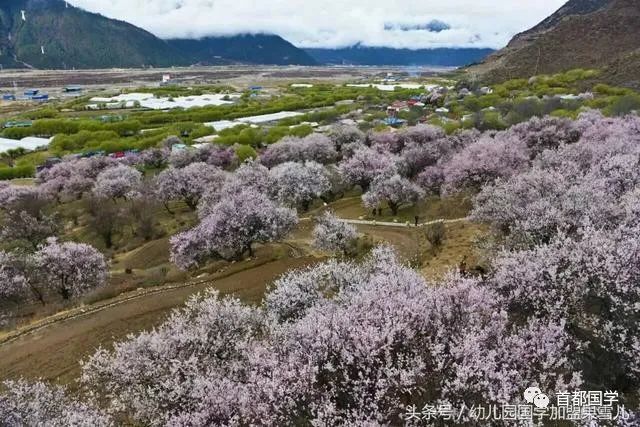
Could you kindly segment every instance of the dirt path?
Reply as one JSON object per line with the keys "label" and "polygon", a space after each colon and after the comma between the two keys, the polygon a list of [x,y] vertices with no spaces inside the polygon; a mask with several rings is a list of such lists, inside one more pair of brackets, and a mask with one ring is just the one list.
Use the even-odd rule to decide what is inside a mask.
{"label": "dirt path", "polygon": [[70,384],[78,377],[80,370],[78,361],[86,358],[94,352],[98,346],[106,346],[131,334],[160,324],[172,309],[181,305],[191,296],[208,288],[214,288],[225,294],[233,294],[246,301],[255,302],[260,300],[268,284],[280,275],[290,269],[312,264],[315,258],[301,258],[276,260],[211,282],[169,290],[128,300],[99,311],[55,323],[0,346],[0,379],[12,379],[22,377],[33,379],[42,378],[64,384]]}
{"label": "dirt path", "polygon": [[[380,222],[376,221],[360,220],[342,219],[343,222],[356,225],[386,226],[387,227],[414,228],[417,227],[413,224],[408,222],[407,223],[393,222]],[[439,223],[446,224],[456,223],[461,222],[468,221],[468,218],[464,218],[450,219],[438,219],[418,224],[418,227],[422,227],[431,225]]]}

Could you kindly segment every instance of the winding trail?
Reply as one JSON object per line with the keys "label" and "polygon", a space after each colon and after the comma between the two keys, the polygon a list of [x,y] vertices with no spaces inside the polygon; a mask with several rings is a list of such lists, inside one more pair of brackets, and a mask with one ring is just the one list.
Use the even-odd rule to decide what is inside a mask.
{"label": "winding trail", "polygon": [[[388,227],[417,228],[414,224],[407,222],[403,223],[395,222],[381,222],[375,221],[359,220],[341,219],[343,222],[356,225],[384,226]],[[467,217],[463,218],[451,219],[439,219],[422,223],[419,223],[417,227],[422,227],[431,225],[439,223],[447,224],[467,221],[470,219]]]}

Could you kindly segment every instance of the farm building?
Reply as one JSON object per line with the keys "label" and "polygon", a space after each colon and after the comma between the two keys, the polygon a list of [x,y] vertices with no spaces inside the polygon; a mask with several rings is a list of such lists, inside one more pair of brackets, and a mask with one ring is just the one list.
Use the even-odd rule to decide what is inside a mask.
{"label": "farm building", "polygon": [[70,85],[68,86],[67,86],[62,90],[66,93],[78,93],[83,91],[83,89],[81,86],[77,85]]}
{"label": "farm building", "polygon": [[32,125],[32,121],[8,121],[10,122],[6,122],[3,126],[3,128],[18,128],[31,127]]}

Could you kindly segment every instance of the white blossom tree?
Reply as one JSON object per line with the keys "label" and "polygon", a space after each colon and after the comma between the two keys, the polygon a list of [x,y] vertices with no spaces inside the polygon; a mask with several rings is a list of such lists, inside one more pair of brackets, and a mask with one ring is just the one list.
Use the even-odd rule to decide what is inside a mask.
{"label": "white blossom tree", "polygon": [[407,179],[397,174],[390,177],[381,176],[374,180],[368,192],[362,196],[365,206],[369,208],[375,208],[380,207],[384,202],[389,207],[393,215],[397,215],[400,207],[406,204],[414,204],[424,197],[424,191],[418,186]]}
{"label": "white blossom tree", "polygon": [[276,196],[279,201],[293,207],[301,206],[303,211],[307,211],[311,202],[316,199],[327,193],[331,188],[327,170],[321,165],[315,162],[305,162],[304,164],[295,162],[287,162],[274,167],[271,171],[272,179],[276,186]]}
{"label": "white blossom tree", "polygon": [[352,249],[358,237],[357,229],[352,225],[345,222],[338,218],[332,212],[324,212],[321,216],[316,219],[316,224],[313,230],[314,246],[319,249],[330,252],[338,252],[345,255]]}

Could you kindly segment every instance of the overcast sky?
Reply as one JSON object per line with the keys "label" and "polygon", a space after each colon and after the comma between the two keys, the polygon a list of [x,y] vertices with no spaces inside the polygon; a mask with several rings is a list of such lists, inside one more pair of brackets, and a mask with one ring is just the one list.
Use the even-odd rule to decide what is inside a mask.
{"label": "overcast sky", "polygon": [[371,46],[419,48],[442,47],[503,47],[515,33],[528,29],[559,8],[567,0],[68,0],[71,4],[114,18],[125,20],[164,38],[176,37],[180,38],[260,32],[278,34],[300,47],[342,47],[360,43]]}

